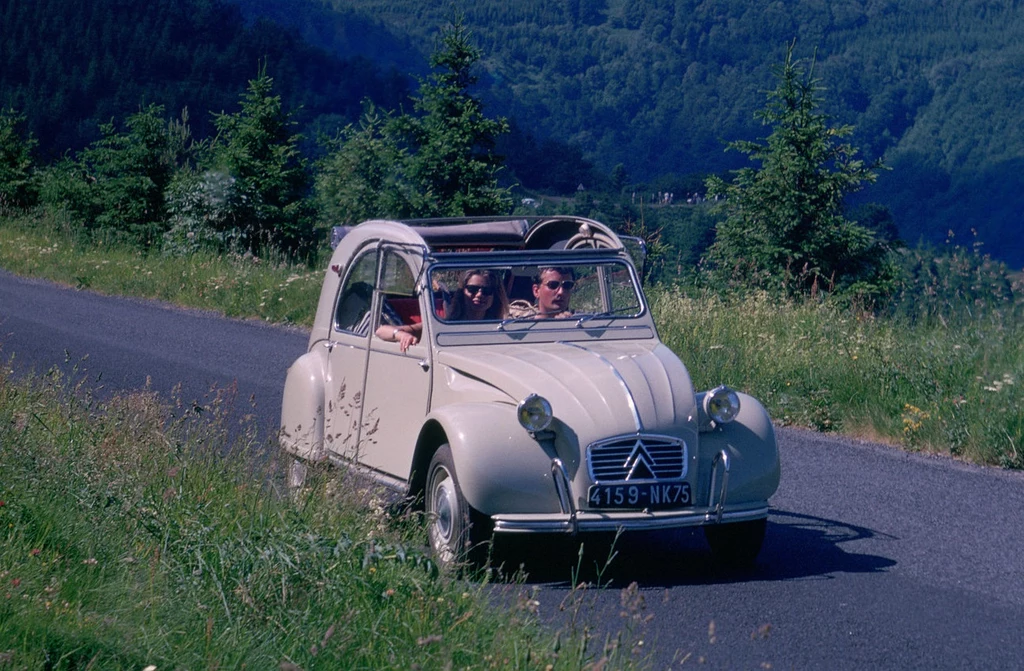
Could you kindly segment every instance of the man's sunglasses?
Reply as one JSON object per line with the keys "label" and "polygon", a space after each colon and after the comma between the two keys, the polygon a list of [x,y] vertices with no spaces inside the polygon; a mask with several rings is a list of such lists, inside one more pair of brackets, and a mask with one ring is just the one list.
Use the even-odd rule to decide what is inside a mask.
{"label": "man's sunglasses", "polygon": [[575,285],[575,281],[570,280],[560,281],[551,280],[543,283],[549,290],[556,291],[560,287],[566,291],[571,291]]}
{"label": "man's sunglasses", "polygon": [[478,285],[465,285],[464,290],[471,295],[475,295],[478,293],[482,293],[486,297],[494,295],[494,287]]}

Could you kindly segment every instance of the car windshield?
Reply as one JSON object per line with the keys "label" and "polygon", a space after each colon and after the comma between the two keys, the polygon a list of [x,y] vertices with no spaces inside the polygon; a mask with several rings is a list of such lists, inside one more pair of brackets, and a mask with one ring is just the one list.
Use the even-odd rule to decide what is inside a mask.
{"label": "car windshield", "polygon": [[438,265],[430,270],[429,281],[433,291],[436,318],[446,322],[565,319],[589,320],[598,317],[618,318],[635,317],[643,311],[634,275],[628,265],[619,260],[599,263],[546,265],[497,265],[468,267]]}

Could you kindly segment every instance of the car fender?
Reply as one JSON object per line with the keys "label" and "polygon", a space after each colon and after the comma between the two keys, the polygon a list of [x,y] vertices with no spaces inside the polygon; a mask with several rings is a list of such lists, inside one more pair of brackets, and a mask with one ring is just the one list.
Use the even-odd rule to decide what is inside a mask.
{"label": "car fender", "polygon": [[326,365],[323,347],[305,353],[288,368],[283,395],[279,441],[281,449],[305,460],[320,461],[326,456],[324,449],[324,409]]}
{"label": "car fender", "polygon": [[[722,483],[723,467],[715,458],[724,450],[729,457],[729,476],[726,500],[729,505],[751,502],[766,501],[777,489],[780,477],[780,461],[774,429],[768,414],[762,405],[753,397],[739,392],[740,402],[740,412],[731,423],[716,426],[709,431],[700,433],[699,460],[701,473],[706,475],[699,484],[698,503],[708,502],[711,475],[713,466],[720,470],[715,482]],[[699,394],[698,405],[702,401]]]}
{"label": "car fender", "polygon": [[414,467],[412,492],[418,493],[416,473],[425,473],[431,456],[442,441],[450,445],[460,489],[468,502],[473,508],[486,515],[501,513],[552,513],[560,510],[552,473],[553,447],[542,444],[518,423],[515,406],[507,403],[470,402],[441,407],[429,415],[417,449]]}

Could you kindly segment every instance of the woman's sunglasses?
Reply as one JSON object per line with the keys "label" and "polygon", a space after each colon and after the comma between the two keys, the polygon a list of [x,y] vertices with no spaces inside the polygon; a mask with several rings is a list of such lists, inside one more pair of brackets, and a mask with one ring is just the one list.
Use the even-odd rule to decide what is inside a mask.
{"label": "woman's sunglasses", "polygon": [[570,280],[560,281],[551,280],[543,283],[550,291],[556,291],[560,286],[565,291],[571,291],[575,285],[575,281]]}
{"label": "woman's sunglasses", "polygon": [[474,285],[466,285],[464,288],[467,293],[471,295],[475,295],[478,293],[482,293],[486,297],[494,295],[494,288],[490,286]]}

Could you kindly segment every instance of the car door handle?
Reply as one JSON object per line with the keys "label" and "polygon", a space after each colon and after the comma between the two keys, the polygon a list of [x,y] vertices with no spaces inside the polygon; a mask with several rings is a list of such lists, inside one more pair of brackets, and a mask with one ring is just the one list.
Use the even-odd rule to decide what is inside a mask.
{"label": "car door handle", "polygon": [[427,371],[429,371],[430,366],[429,362],[425,359],[421,359],[418,363],[422,370]]}

